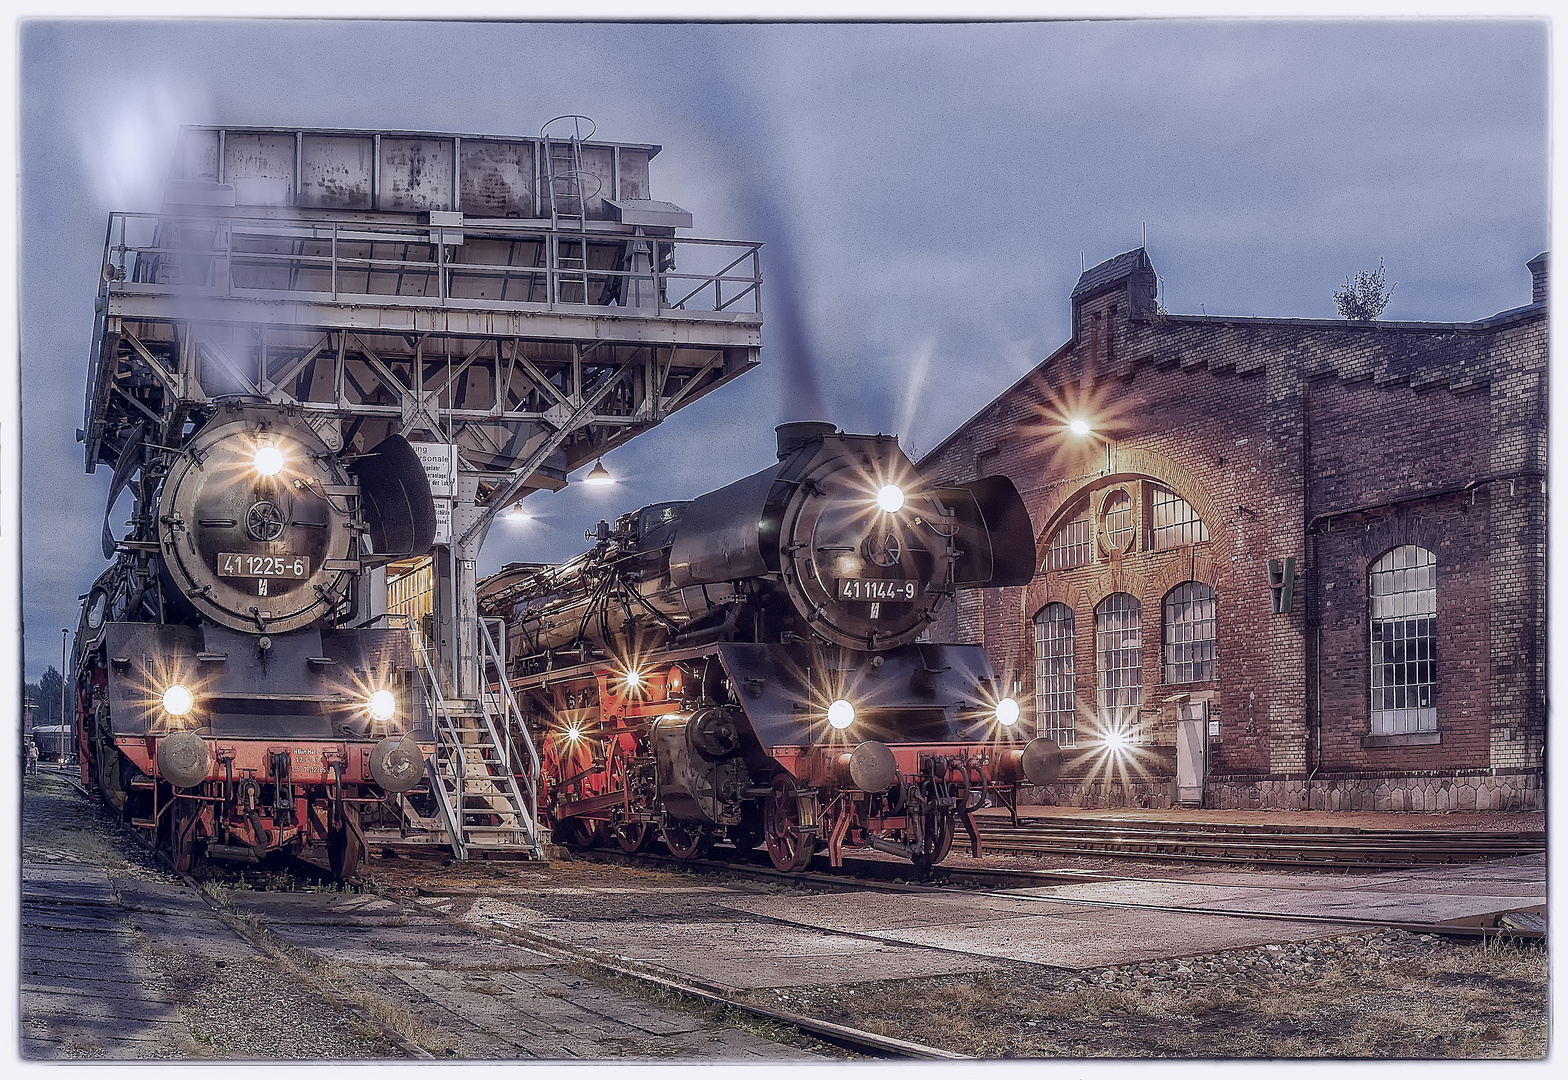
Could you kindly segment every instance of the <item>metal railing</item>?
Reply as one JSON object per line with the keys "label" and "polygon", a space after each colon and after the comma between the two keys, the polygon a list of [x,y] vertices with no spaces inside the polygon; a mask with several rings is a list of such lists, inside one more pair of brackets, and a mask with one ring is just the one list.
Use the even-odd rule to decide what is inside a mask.
{"label": "metal railing", "polygon": [[[541,770],[541,763],[507,678],[505,659],[484,619],[477,619],[481,673],[480,685],[481,713],[494,745],[502,749],[507,784],[515,802],[524,816],[528,841],[537,848],[539,842],[539,823],[537,801],[537,785]],[[526,768],[520,774],[527,778],[526,791],[517,784],[517,764],[522,764],[512,737],[514,729],[520,735],[521,745],[527,754]],[[489,664],[494,664],[500,693],[492,694],[489,688]],[[497,730],[490,707],[492,697],[497,705],[504,737]]]}
{"label": "metal railing", "polygon": [[[104,294],[178,294],[220,297],[528,310],[604,310],[631,314],[760,315],[761,306],[760,242],[647,236],[606,230],[559,230],[539,222],[482,226],[403,225],[316,219],[283,220],[116,212],[110,215],[103,260]],[[562,241],[576,244],[586,238],[585,266],[561,267],[556,254]]]}
{"label": "metal railing", "polygon": [[440,775],[440,734],[436,754],[426,762],[428,779],[434,796],[441,809],[442,817],[450,839],[454,855],[460,860],[467,859],[465,836],[462,829],[462,814],[466,761],[456,727],[450,714],[435,671],[424,644],[416,638],[413,643],[424,679],[427,709],[432,696],[438,707],[433,716],[441,725],[440,731],[452,747],[456,758],[454,799],[449,799]]}

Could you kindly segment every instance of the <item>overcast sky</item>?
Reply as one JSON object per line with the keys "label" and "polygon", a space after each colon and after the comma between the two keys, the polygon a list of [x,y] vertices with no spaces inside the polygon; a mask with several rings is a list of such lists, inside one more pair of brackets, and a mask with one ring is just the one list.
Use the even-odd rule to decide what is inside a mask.
{"label": "overcast sky", "polygon": [[[1139,245],[1142,223],[1170,312],[1334,318],[1333,288],[1382,257],[1397,288],[1386,319],[1467,321],[1530,302],[1528,260],[1547,246],[1547,32],[1545,22],[1126,22],[964,25],[687,25],[32,21],[21,27],[19,89],[22,183],[23,609],[28,679],[59,662],[61,627],[75,627],[77,598],[105,566],[96,540],[108,470],[87,476],[77,442],[102,241],[110,210],[154,210],[178,125],[385,128],[528,135],[562,112],[591,115],[603,139],[659,143],[651,194],[691,210],[695,235],[764,240],[771,310],[788,254],[805,335],[788,350],[816,360],[830,419],[849,430],[897,432],[914,452],[925,451],[1065,341],[1069,293],[1081,267]],[[533,497],[535,523],[494,527],[480,566],[575,555],[594,520],[658,499],[690,497],[770,463],[773,425],[792,398],[777,321],[764,331],[763,365],[606,459],[619,484]]]}

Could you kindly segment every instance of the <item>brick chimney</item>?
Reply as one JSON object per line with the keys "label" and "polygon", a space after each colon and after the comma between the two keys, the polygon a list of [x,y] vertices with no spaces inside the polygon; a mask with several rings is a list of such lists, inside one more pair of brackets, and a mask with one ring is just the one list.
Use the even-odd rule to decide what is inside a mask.
{"label": "brick chimney", "polygon": [[1548,278],[1548,252],[1544,252],[1527,263],[1532,275],[1532,304],[1545,302],[1547,298]]}

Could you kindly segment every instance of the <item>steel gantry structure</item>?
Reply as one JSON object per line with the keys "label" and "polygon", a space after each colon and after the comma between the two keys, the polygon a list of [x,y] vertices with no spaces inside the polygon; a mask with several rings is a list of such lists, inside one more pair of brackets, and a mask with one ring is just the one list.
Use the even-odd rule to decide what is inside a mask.
{"label": "steel gantry structure", "polygon": [[[153,481],[141,471],[152,449],[176,446],[199,417],[226,403],[267,402],[301,414],[332,449],[352,456],[394,433],[408,437],[425,462],[437,500],[438,531],[430,621],[414,628],[426,638],[445,700],[482,707],[486,634],[474,599],[477,556],[496,513],[536,490],[563,488],[569,474],[758,364],[762,316],[760,243],[686,237],[692,217],[678,206],[649,198],[648,167],[659,146],[592,141],[579,117],[548,124],[536,138],[379,131],[183,128],[161,212],[111,214],[105,242],[83,431],[88,472],[104,464],[115,470],[102,533],[107,557],[117,545],[109,519],[121,490]],[[368,619],[385,618],[385,567],[362,572]]]}

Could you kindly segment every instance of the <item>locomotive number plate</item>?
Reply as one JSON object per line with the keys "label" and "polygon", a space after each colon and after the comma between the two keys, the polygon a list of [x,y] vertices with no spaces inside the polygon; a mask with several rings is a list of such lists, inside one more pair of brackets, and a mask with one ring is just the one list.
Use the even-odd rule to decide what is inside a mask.
{"label": "locomotive number plate", "polygon": [[309,560],[303,556],[286,554],[270,555],[223,553],[218,554],[218,575],[228,577],[303,579],[310,575]]}
{"label": "locomotive number plate", "polygon": [[839,578],[836,593],[839,600],[874,602],[914,602],[917,594],[917,581],[906,579],[878,578]]}

